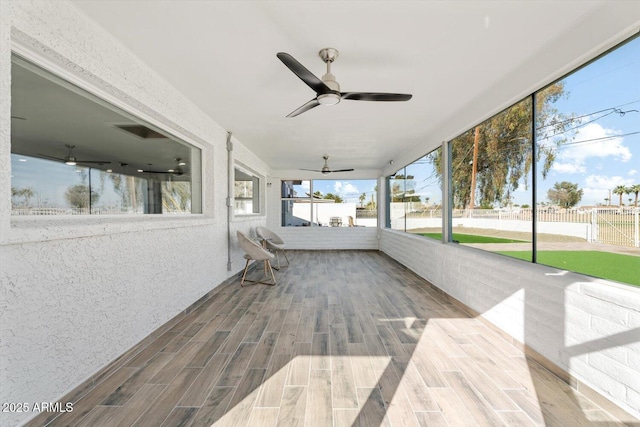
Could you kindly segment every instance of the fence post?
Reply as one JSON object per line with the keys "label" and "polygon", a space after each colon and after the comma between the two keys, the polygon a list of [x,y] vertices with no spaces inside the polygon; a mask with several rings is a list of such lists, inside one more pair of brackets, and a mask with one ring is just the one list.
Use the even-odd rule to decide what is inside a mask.
{"label": "fence post", "polygon": [[597,242],[598,238],[597,216],[597,208],[593,208],[591,214],[591,238],[590,242],[592,243]]}
{"label": "fence post", "polygon": [[640,217],[639,212],[640,214],[640,208],[635,207],[634,212],[634,246],[636,247],[640,247],[640,220],[639,222]]}

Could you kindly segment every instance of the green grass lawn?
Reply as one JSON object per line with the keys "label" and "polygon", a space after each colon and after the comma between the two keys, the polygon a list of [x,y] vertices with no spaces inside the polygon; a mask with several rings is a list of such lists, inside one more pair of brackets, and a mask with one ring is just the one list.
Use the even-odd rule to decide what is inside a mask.
{"label": "green grass lawn", "polygon": [[[452,238],[459,243],[526,243],[526,241],[521,240],[509,239],[476,235],[453,233]],[[442,233],[418,233],[421,235],[438,240],[442,240]]]}
{"label": "green grass lawn", "polygon": [[[628,255],[596,251],[537,251],[537,263],[563,269],[570,270],[588,275],[625,283],[640,286],[640,257]],[[531,253],[526,251],[500,251],[499,253],[512,257],[531,261]]]}

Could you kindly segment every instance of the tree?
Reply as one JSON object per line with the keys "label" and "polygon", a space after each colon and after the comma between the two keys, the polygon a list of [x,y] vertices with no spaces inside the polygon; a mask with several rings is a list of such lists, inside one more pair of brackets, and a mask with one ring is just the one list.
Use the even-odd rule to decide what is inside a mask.
{"label": "tree", "polygon": [[191,186],[189,182],[179,181],[176,182],[172,181],[164,181],[162,184],[162,204],[165,211],[172,212],[189,212],[191,203]]}
{"label": "tree", "polygon": [[583,194],[583,190],[578,188],[578,184],[571,183],[563,180],[562,182],[554,184],[553,188],[549,189],[547,195],[548,198],[552,203],[565,208],[569,208],[573,207],[579,203]]}
{"label": "tree", "polygon": [[622,200],[623,194],[628,194],[627,187],[623,185],[619,185],[615,187],[612,192],[614,194],[619,195],[619,205],[620,207],[623,205]]}
{"label": "tree", "polygon": [[[575,125],[572,118],[558,112],[552,104],[565,96],[564,83],[558,82],[537,93],[536,98],[535,124],[538,146],[535,159],[532,150],[532,104],[530,98],[523,100],[454,139],[451,144],[452,194],[454,208],[466,208],[472,199],[470,192],[474,191],[474,205],[486,206],[507,205],[512,193],[522,185],[527,188],[527,178],[534,161],[540,164],[539,170],[545,179],[555,159],[557,148],[568,139],[565,132]],[[440,182],[442,182],[443,150],[436,150],[427,159],[433,164]],[[475,177],[474,190],[471,183]]]}
{"label": "tree", "polygon": [[[90,190],[88,185],[82,184],[78,184],[68,188],[65,193],[65,198],[70,205],[77,208],[88,208],[90,205],[89,200],[89,196]],[[91,194],[91,205],[95,204],[99,198],[99,194],[92,191]]]}
{"label": "tree", "polygon": [[632,193],[635,195],[635,199],[634,206],[637,207],[638,207],[638,199],[640,191],[640,184],[636,184],[629,187],[630,193]]}
{"label": "tree", "polygon": [[327,193],[324,197],[324,199],[334,200],[336,204],[337,203],[343,203],[343,199],[338,195],[337,194],[335,195],[331,193]]}
{"label": "tree", "polygon": [[362,209],[363,205],[363,204],[366,198],[366,193],[362,193],[359,197],[360,206]]}
{"label": "tree", "polygon": [[[23,198],[23,207],[28,208],[30,207],[30,199],[36,195],[32,187],[25,187],[21,188],[11,187],[11,191],[12,203],[14,198],[18,198],[19,197]],[[17,204],[16,202],[12,204]]]}

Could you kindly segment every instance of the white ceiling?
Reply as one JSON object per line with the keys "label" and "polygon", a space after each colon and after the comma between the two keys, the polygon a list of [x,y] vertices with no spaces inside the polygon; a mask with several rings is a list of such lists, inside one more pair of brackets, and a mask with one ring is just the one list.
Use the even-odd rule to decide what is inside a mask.
{"label": "white ceiling", "polygon": [[[322,166],[322,154],[329,154],[331,168],[381,169],[392,159],[429,137],[439,125],[449,120],[493,86],[508,76],[543,49],[553,49],[553,41],[596,10],[602,1],[343,1],[77,1],[76,5],[246,146],[259,156],[273,169],[318,168]],[[287,114],[314,97],[314,93],[275,57],[278,52],[288,52],[319,78],[326,70],[317,53],[323,47],[336,47],[341,53],[331,69],[343,91],[364,91],[412,93],[413,100],[395,103],[346,101],[331,107],[318,107],[294,118],[284,118]],[[491,109],[509,99],[493,99],[486,101]]]}

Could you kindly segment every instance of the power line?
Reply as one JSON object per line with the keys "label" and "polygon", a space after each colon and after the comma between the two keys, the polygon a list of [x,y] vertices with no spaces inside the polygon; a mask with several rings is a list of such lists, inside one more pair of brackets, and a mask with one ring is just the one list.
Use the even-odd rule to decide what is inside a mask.
{"label": "power line", "polygon": [[594,138],[586,140],[569,142],[561,144],[558,148],[561,148],[565,146],[572,145],[583,144],[592,142],[608,140],[609,139],[621,138],[622,137],[631,135],[640,134],[640,131],[637,131],[633,132],[623,134],[613,135],[612,135],[604,137]]}
{"label": "power line", "polygon": [[[562,121],[554,123],[547,124],[536,128],[536,131],[543,128],[547,127],[560,125],[569,122],[575,121],[575,120],[601,113],[606,112],[613,110],[620,110],[621,107],[623,107],[640,102],[640,99],[632,101],[612,107],[607,108],[597,111],[578,116]],[[621,115],[624,116],[625,112]],[[629,110],[632,111],[637,111],[635,110]],[[616,111],[611,111],[614,112]]]}

